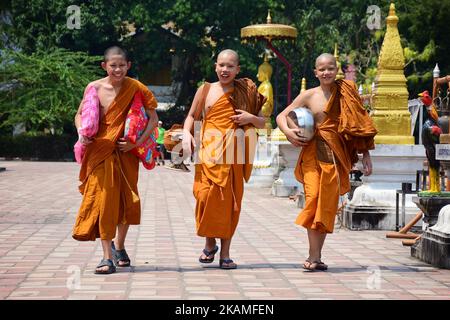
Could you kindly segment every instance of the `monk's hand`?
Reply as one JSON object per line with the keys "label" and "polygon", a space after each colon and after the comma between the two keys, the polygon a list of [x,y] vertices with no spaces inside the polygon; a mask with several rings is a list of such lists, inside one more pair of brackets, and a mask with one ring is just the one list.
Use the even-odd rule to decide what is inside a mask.
{"label": "monk's hand", "polygon": [[137,146],[137,144],[134,144],[124,138],[119,138],[119,139],[117,142],[118,147],[120,151],[125,152],[127,152],[131,150]]}
{"label": "monk's hand", "polygon": [[254,117],[255,116],[243,110],[237,109],[234,110],[238,113],[238,114],[231,116],[230,119],[234,121],[237,125],[242,126],[253,122]]}
{"label": "monk's hand", "polygon": [[367,151],[363,153],[363,157],[362,161],[363,165],[363,173],[365,176],[369,176],[372,172],[372,163],[370,155],[371,154]]}
{"label": "monk's hand", "polygon": [[297,147],[301,147],[307,145],[306,139],[299,136],[300,130],[301,129],[289,129],[284,132],[288,141],[292,143],[293,145]]}
{"label": "monk's hand", "polygon": [[79,135],[79,140],[78,140],[81,144],[86,145],[90,144],[91,142],[92,144],[93,139],[83,135]]}
{"label": "monk's hand", "polygon": [[189,131],[183,131],[182,144],[183,151],[183,155],[188,155],[190,156],[192,152],[191,147],[192,145],[195,149],[196,145],[195,140],[192,135]]}
{"label": "monk's hand", "polygon": [[84,145],[88,145],[88,144],[92,143],[93,139],[83,135],[80,133],[80,129],[77,129],[78,135],[78,140],[80,143]]}

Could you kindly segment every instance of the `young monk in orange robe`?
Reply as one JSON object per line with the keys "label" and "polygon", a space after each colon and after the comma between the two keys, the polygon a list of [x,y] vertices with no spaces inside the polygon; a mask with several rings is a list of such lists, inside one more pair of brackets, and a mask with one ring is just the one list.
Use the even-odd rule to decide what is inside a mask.
{"label": "young monk in orange robe", "polygon": [[[333,233],[334,223],[338,208],[339,196],[350,191],[349,173],[354,163],[358,162],[358,152],[363,154],[363,169],[365,175],[370,175],[372,171],[372,165],[369,150],[374,149],[374,137],[377,132],[370,117],[362,105],[355,83],[347,80],[335,80],[338,70],[335,58],[330,54],[322,54],[316,60],[315,76],[320,80],[320,86],[304,91],[282,112],[277,116],[277,123],[288,139],[293,145],[303,147],[299,157],[295,171],[296,178],[304,184],[305,198],[305,206],[297,218],[295,223],[307,228],[309,243],[309,256],[302,267],[308,270],[326,270],[328,266],[321,261],[321,252],[327,233]],[[315,137],[307,143],[305,138],[298,135],[299,129],[292,129],[287,126],[286,116],[289,112],[298,107],[308,107],[314,115],[316,130]]]}
{"label": "young monk in orange robe", "polygon": [[[118,267],[130,266],[130,260],[125,249],[124,244],[129,225],[135,225],[140,223],[140,202],[137,189],[139,162],[138,158],[129,151],[143,142],[157,125],[158,119],[155,109],[158,104],[153,95],[146,86],[134,79],[125,76],[131,65],[124,50],[118,47],[111,47],[105,51],[104,60],[101,65],[107,73],[107,77],[95,81],[87,85],[96,87],[100,103],[101,113],[98,133],[93,139],[83,136],[79,136],[79,141],[87,146],[82,162],[79,177],[81,184],[79,188],[83,198],[73,230],[73,238],[80,241],[94,241],[100,237],[103,249],[103,258],[96,269],[96,273],[107,274],[115,272],[115,266],[111,260],[113,256]],[[144,99],[143,103],[150,120],[145,131],[134,145],[123,138],[126,117],[134,96],[137,91],[142,91]],[[75,125],[79,129],[82,109],[81,105],[75,117]],[[112,242],[116,235],[117,228],[117,238]]]}
{"label": "young monk in orange robe", "polygon": [[[221,238],[220,267],[224,269],[233,269],[238,267],[230,257],[230,246],[232,237],[238,224],[244,188],[243,183],[250,178],[252,158],[252,151],[256,144],[256,133],[254,128],[265,128],[265,119],[261,113],[261,108],[265,101],[265,97],[258,93],[256,86],[250,79],[234,80],[240,69],[239,64],[239,56],[235,51],[227,49],[221,52],[218,56],[216,64],[216,71],[219,81],[208,85],[208,89],[203,85],[198,89],[192,105],[184,124],[183,149],[184,154],[191,152],[191,145],[196,145],[190,131],[194,124],[194,118],[197,108],[204,108],[203,113],[202,140],[199,152],[199,162],[196,166],[195,179],[193,187],[193,194],[197,201],[195,213],[196,217],[197,234],[206,238],[206,244],[202,254],[198,260],[202,263],[213,263],[215,253],[220,249],[216,244],[216,238]],[[245,133],[248,138],[243,149],[243,140],[238,138]],[[204,106],[200,105],[200,101],[205,101]]]}

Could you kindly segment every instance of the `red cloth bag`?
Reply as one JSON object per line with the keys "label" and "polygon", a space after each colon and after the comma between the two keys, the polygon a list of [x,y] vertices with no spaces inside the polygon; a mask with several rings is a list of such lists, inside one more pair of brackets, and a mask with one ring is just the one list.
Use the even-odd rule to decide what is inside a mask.
{"label": "red cloth bag", "polygon": [[[140,138],[148,124],[149,119],[145,111],[142,93],[138,90],[134,96],[132,103],[125,122],[125,131],[124,138],[134,144]],[[145,141],[140,145],[134,148],[130,151],[140,159],[144,167],[149,170],[153,169],[156,163],[155,160],[159,155],[159,153],[156,149],[157,145],[156,140],[158,137],[158,131],[156,127],[155,129]]]}

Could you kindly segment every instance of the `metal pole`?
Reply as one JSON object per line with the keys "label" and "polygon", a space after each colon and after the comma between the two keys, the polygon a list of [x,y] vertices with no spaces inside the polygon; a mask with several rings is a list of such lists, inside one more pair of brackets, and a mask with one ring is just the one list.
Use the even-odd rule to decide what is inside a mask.
{"label": "metal pole", "polygon": [[399,190],[397,190],[396,193],[396,231],[399,231]]}
{"label": "metal pole", "polygon": [[273,114],[275,118],[278,114],[278,103],[279,99],[278,86],[278,66],[276,61],[275,60],[274,67],[274,85],[275,85],[273,89],[274,89],[274,109]]}
{"label": "metal pole", "polygon": [[402,227],[404,227],[406,223],[406,214],[405,210],[406,212],[405,204],[406,196],[405,191],[402,191]]}
{"label": "metal pole", "polygon": [[290,63],[287,60],[271,43],[271,41],[267,40],[267,47],[273,51],[277,56],[285,65],[287,69],[287,104],[288,106],[291,102],[291,89],[292,71],[292,67]]}
{"label": "metal pole", "polygon": [[419,108],[420,108],[419,111],[419,145],[422,145],[422,136],[423,120],[423,110],[424,106],[421,104]]}

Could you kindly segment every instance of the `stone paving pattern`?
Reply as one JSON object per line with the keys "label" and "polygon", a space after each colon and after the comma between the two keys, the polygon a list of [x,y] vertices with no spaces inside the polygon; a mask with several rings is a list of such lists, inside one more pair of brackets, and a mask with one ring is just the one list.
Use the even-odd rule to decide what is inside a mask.
{"label": "stone paving pattern", "polygon": [[157,167],[151,171],[140,169],[139,188],[142,204],[142,225],[130,227],[126,248],[132,260],[132,268],[119,268],[117,273],[105,276],[92,273],[103,255],[100,242],[77,242],[70,236],[81,198],[77,188],[79,167],[76,163],[50,162],[0,161],[0,167],[6,167],[6,171],[0,172],[0,299],[236,299],[420,299],[450,299],[450,270],[435,268],[410,256],[410,248],[402,246],[400,239],[387,239],[384,231],[351,231],[337,227],[334,233],[328,236],[324,246],[323,259],[329,266],[328,272],[306,272],[300,267],[307,254],[308,246],[306,230],[295,225],[294,221],[299,211],[292,199],[271,197],[269,189],[246,186],[240,222],[232,243],[231,256],[239,266],[237,270],[222,270],[218,268],[218,254],[214,263],[205,267],[197,262],[205,241],[195,234],[194,201],[192,194],[193,174]]}

